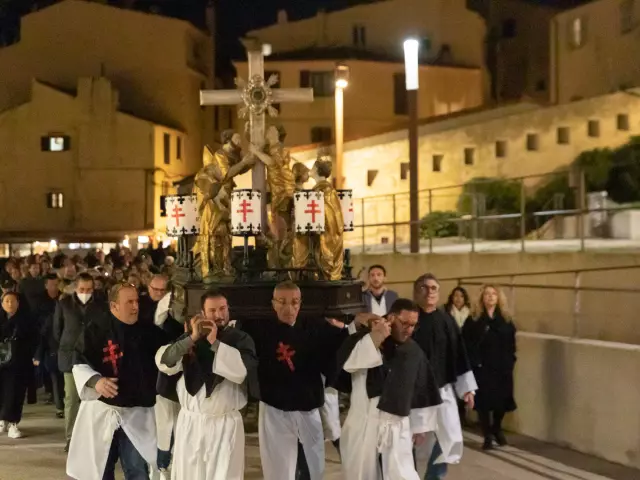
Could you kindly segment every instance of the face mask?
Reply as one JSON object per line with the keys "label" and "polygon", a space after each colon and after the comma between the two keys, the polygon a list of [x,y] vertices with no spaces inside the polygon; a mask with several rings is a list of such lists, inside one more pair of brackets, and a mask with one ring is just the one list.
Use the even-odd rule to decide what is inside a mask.
{"label": "face mask", "polygon": [[76,295],[82,304],[85,304],[91,299],[92,295],[91,293],[77,293]]}

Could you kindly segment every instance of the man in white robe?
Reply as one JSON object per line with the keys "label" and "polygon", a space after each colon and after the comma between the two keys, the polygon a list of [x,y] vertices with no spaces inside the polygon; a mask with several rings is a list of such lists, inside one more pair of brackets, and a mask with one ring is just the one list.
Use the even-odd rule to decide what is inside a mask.
{"label": "man in white robe", "polygon": [[338,355],[338,361],[341,371],[336,382],[341,391],[351,392],[351,405],[343,429],[341,442],[343,475],[345,479],[390,480],[419,480],[413,457],[413,445],[424,441],[426,432],[435,430],[437,411],[441,402],[435,378],[421,348],[410,338],[418,318],[418,306],[408,299],[398,299],[392,305],[387,319],[377,318],[371,322],[371,328],[365,327],[345,341]]}
{"label": "man in white robe", "polygon": [[469,362],[459,328],[453,317],[438,308],[440,287],[437,278],[431,274],[423,274],[414,283],[414,296],[421,308],[417,327],[412,337],[424,351],[432,367],[437,380],[443,402],[438,411],[438,420],[435,435],[430,435],[426,442],[417,449],[417,457],[421,459],[428,458],[428,464],[425,480],[440,480],[447,474],[447,464],[456,464],[460,462],[463,452],[463,438],[456,396],[465,401],[469,408],[473,408],[475,392],[478,387]]}
{"label": "man in white robe", "polygon": [[189,332],[172,344],[160,348],[156,355],[156,362],[161,372],[170,375],[182,375],[176,386],[181,407],[175,432],[175,444],[171,479],[176,480],[242,480],[244,476],[244,447],[245,437],[242,417],[239,411],[247,404],[247,378],[256,371],[257,363],[253,341],[246,333],[229,326],[229,312],[227,300],[220,292],[208,291],[201,298],[202,313],[190,320]]}
{"label": "man in white robe", "polygon": [[154,412],[157,371],[155,364],[155,353],[162,344],[162,336],[156,326],[138,322],[138,290],[131,284],[121,283],[114,286],[110,293],[110,313],[102,317],[92,318],[78,344],[73,372],[75,382],[82,401],[74,428],[67,461],[67,475],[78,480],[115,480],[115,464],[120,460],[124,473],[125,480],[149,480],[149,468],[155,468],[157,451]]}

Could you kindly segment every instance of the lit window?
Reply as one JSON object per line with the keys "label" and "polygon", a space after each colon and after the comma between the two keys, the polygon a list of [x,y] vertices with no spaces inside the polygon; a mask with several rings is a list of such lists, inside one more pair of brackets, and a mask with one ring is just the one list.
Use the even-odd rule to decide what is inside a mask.
{"label": "lit window", "polygon": [[574,48],[580,48],[585,44],[586,40],[586,19],[583,17],[576,17],[571,21],[570,26],[570,45]]}
{"label": "lit window", "polygon": [[58,135],[51,135],[47,136],[41,137],[41,151],[58,152],[66,151],[70,150],[70,137],[66,136]]}
{"label": "lit window", "polygon": [[64,197],[63,193],[57,192],[51,192],[47,194],[47,208],[60,209],[64,207]]}

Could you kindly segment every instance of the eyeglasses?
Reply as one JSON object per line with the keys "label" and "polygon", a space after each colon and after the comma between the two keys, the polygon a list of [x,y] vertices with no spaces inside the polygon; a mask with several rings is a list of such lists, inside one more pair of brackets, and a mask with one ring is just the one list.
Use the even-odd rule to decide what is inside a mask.
{"label": "eyeglasses", "polygon": [[283,299],[278,299],[274,298],[273,301],[274,302],[281,306],[287,306],[298,307],[302,304],[300,299],[294,299],[289,303],[287,302]]}
{"label": "eyeglasses", "polygon": [[426,291],[434,292],[434,293],[439,291],[439,286],[435,285],[428,285],[424,284],[426,285],[421,285],[420,288],[421,290]]}

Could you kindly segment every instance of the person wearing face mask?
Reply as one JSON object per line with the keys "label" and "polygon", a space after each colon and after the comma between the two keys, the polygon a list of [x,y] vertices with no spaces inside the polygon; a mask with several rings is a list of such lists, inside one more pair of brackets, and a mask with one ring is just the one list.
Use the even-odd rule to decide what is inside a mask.
{"label": "person wearing face mask", "polygon": [[[288,281],[277,285],[274,290],[272,304],[276,318],[263,320],[243,320],[240,325],[254,340],[259,361],[258,374],[261,401],[259,407],[259,437],[261,461],[265,480],[294,480],[298,462],[311,480],[322,480],[325,465],[325,454],[323,429],[319,410],[325,402],[323,372],[328,378],[334,376],[328,370],[335,367],[336,354],[341,342],[349,336],[345,325],[333,319],[298,318],[302,301],[301,291],[295,283]],[[298,458],[298,445],[300,441],[302,454]]]}
{"label": "person wearing face mask", "polygon": [[132,284],[120,283],[111,288],[109,300],[110,313],[92,320],[86,327],[77,345],[74,357],[73,375],[78,393],[82,400],[72,436],[67,463],[67,475],[78,480],[114,480],[116,463],[120,460],[125,480],[149,480],[149,467],[156,468],[157,446],[154,410],[156,399],[156,380],[158,372],[155,361],[155,353],[165,343],[160,330],[155,326],[138,322],[139,305],[137,289]]}
{"label": "person wearing face mask", "polygon": [[68,451],[69,445],[80,403],[80,399],[75,385],[72,372],[73,362],[73,356],[77,342],[87,325],[95,319],[105,315],[107,307],[105,303],[93,298],[94,284],[93,277],[87,273],[80,273],[75,280],[73,294],[61,298],[56,307],[53,320],[53,337],[58,346],[58,366],[64,377],[64,386],[65,394],[64,405],[66,445],[64,451]]}
{"label": "person wearing face mask", "polygon": [[226,297],[220,292],[213,290],[201,296],[201,313],[193,318],[185,326],[186,333],[172,344],[160,348],[155,357],[159,370],[165,374],[178,377],[177,391],[181,407],[175,433],[175,451],[171,476],[173,480],[189,479],[194,480],[208,480],[217,478],[229,480],[242,480],[244,476],[244,427],[240,411],[247,403],[249,394],[257,398],[257,371],[258,361],[253,340],[247,333],[230,326],[229,308]]}

